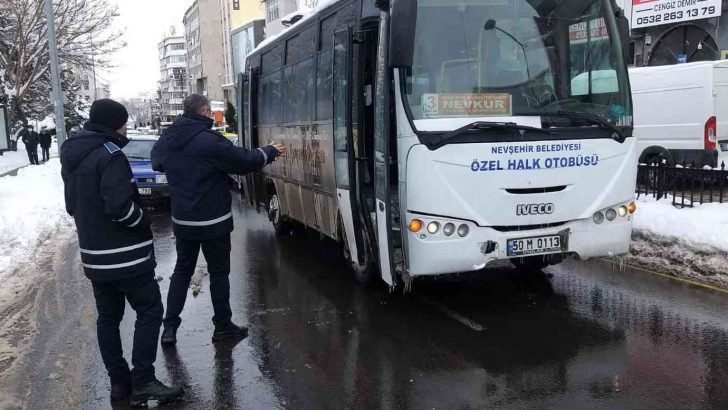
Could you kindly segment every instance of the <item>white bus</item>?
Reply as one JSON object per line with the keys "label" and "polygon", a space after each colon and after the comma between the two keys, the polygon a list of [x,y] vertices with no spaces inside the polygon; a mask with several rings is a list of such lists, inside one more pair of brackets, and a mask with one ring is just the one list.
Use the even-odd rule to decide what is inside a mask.
{"label": "white bus", "polygon": [[[252,148],[277,140],[287,145],[290,153],[262,172],[246,176],[245,183],[250,203],[266,210],[277,232],[288,231],[293,223],[303,224],[340,242],[359,280],[366,282],[380,276],[391,287],[415,277],[478,270],[497,260],[510,260],[518,267],[540,268],[571,256],[582,259],[627,253],[630,240],[636,173],[630,89],[622,46],[627,39],[627,21],[612,0],[340,0],[321,4],[279,35],[264,42],[248,56],[246,72],[238,78],[242,129],[240,144]],[[610,77],[610,87],[595,86]]]}

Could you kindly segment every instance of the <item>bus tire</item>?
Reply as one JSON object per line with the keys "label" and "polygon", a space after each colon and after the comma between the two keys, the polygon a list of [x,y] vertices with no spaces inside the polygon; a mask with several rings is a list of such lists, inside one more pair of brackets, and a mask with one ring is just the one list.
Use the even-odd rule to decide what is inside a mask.
{"label": "bus tire", "polygon": [[525,273],[539,272],[540,271],[548,266],[558,264],[562,262],[564,258],[562,254],[551,254],[549,255],[534,256],[518,258],[512,258],[511,262],[516,268],[518,270]]}
{"label": "bus tire", "polygon": [[289,219],[285,216],[281,214],[280,209],[280,204],[279,199],[276,192],[273,191],[269,199],[267,209],[268,217],[273,225],[276,234],[280,235],[284,235],[289,234],[292,228],[292,225]]}
{"label": "bus tire", "polygon": [[377,273],[372,264],[367,252],[368,242],[366,235],[364,235],[365,259],[364,265],[362,265],[357,261],[352,260],[345,229],[344,229],[341,217],[339,214],[338,221],[338,225],[341,253],[344,259],[350,267],[357,281],[363,286],[369,286],[373,283]]}

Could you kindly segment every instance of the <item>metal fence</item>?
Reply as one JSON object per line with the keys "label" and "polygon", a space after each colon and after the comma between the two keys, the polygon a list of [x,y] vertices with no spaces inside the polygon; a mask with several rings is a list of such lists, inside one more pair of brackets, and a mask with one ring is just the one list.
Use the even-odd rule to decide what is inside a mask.
{"label": "metal fence", "polygon": [[681,207],[693,207],[694,203],[702,204],[707,203],[728,203],[728,173],[723,162],[719,169],[705,169],[693,167],[689,164],[675,165],[668,165],[661,162],[647,164],[640,164],[638,169],[637,186],[637,198],[642,195],[651,196],[658,200],[670,197],[673,205]]}

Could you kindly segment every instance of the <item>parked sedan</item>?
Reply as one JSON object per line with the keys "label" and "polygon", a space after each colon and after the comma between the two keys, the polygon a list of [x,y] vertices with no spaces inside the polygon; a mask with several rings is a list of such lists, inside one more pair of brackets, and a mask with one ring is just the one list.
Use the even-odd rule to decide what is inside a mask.
{"label": "parked sedan", "polygon": [[128,136],[130,141],[123,149],[130,163],[135,181],[142,199],[147,199],[152,201],[169,200],[170,195],[166,175],[153,170],[151,163],[151,152],[154,145],[159,137],[148,135],[140,135],[134,134]]}

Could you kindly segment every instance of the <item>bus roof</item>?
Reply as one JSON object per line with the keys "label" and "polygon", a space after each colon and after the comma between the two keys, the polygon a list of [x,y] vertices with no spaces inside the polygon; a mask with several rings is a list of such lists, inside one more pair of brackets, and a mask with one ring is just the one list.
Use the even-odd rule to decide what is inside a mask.
{"label": "bus roof", "polygon": [[283,36],[303,23],[317,16],[321,12],[327,8],[343,0],[322,0],[315,7],[307,9],[302,9],[288,16],[291,16],[299,14],[303,17],[276,35],[272,35],[263,40],[257,47],[252,50],[250,54],[253,54],[260,51],[272,43],[278,38]]}

